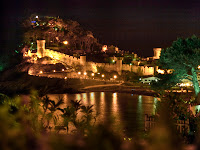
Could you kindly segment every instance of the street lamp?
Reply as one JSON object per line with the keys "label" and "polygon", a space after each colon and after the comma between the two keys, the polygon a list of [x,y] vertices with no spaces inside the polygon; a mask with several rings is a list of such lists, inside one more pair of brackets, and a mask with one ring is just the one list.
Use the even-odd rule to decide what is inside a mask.
{"label": "street lamp", "polygon": [[68,43],[68,41],[63,41],[63,44],[67,45]]}
{"label": "street lamp", "polygon": [[78,72],[79,76],[81,73],[82,72]]}
{"label": "street lamp", "polygon": [[132,63],[130,63],[131,71],[132,73]]}
{"label": "street lamp", "polygon": [[84,75],[87,75],[86,71],[85,73],[84,71]]}
{"label": "street lamp", "polygon": [[102,77],[105,77],[104,73],[103,75],[102,73]]}
{"label": "street lamp", "polygon": [[115,80],[117,77],[117,75],[112,76],[114,77]]}
{"label": "street lamp", "polygon": [[91,76],[94,76],[94,73],[92,73]]}

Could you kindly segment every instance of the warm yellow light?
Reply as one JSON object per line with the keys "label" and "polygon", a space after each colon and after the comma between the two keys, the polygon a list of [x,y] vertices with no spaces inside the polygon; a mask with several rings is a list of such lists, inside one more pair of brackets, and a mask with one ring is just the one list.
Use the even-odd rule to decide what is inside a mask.
{"label": "warm yellow light", "polygon": [[44,73],[42,72],[44,71],[40,71],[40,74]]}
{"label": "warm yellow light", "polygon": [[53,72],[56,72],[56,70],[53,70]]}
{"label": "warm yellow light", "polygon": [[93,76],[94,76],[94,73],[90,74]]}
{"label": "warm yellow light", "polygon": [[61,70],[64,71],[64,69]]}
{"label": "warm yellow light", "polygon": [[181,83],[179,86],[181,87],[186,86],[193,86],[189,83]]}
{"label": "warm yellow light", "polygon": [[82,72],[78,72],[79,76],[81,73]]}
{"label": "warm yellow light", "polygon": [[105,77],[104,73],[102,76],[103,77]]}
{"label": "warm yellow light", "polygon": [[35,17],[38,18],[38,16]]}
{"label": "warm yellow light", "polygon": [[117,77],[117,75],[114,75],[114,79],[118,78]]}
{"label": "warm yellow light", "polygon": [[68,41],[63,41],[63,44],[67,45],[68,43]]}
{"label": "warm yellow light", "polygon": [[84,71],[84,75],[87,75],[86,71],[85,73]]}
{"label": "warm yellow light", "polygon": [[161,74],[164,74],[164,70],[158,69],[157,72]]}
{"label": "warm yellow light", "polygon": [[67,77],[63,78],[66,79],[67,79]]}
{"label": "warm yellow light", "polygon": [[200,69],[200,65],[199,64],[198,69]]}

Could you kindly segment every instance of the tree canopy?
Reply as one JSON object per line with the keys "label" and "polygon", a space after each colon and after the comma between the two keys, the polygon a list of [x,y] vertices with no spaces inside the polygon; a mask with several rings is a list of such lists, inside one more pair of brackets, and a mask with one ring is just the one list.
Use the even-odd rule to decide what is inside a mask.
{"label": "tree canopy", "polygon": [[183,38],[178,38],[177,40],[172,43],[171,47],[164,49],[161,52],[161,54],[159,62],[160,66],[165,69],[172,69],[173,71],[173,76],[174,74],[177,78],[175,79],[187,79],[191,81],[192,81],[196,95],[198,95],[199,91],[199,84],[197,79],[198,65],[200,65],[200,38],[196,37],[197,36],[193,36],[185,39]]}

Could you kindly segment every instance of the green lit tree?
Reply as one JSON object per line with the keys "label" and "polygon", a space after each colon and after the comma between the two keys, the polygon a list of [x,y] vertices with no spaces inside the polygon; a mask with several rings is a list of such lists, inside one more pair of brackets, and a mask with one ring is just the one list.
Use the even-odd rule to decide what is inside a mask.
{"label": "green lit tree", "polygon": [[191,81],[192,81],[194,89],[196,96],[198,95],[200,91],[198,79],[197,78],[198,66],[200,63],[200,38],[196,37],[197,36],[192,36],[192,37],[184,39],[183,38],[179,38],[175,41],[172,43],[171,47],[164,49],[161,52],[161,54],[159,62],[163,69],[172,69],[173,71],[173,75],[174,75],[179,79],[187,79]]}

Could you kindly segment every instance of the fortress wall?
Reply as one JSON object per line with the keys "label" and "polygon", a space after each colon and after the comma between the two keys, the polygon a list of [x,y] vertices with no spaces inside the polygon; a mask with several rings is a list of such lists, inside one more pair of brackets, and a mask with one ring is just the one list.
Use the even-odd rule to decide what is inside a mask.
{"label": "fortress wall", "polygon": [[154,67],[142,66],[141,65],[141,69],[143,73],[143,75],[154,75]]}
{"label": "fortress wall", "polygon": [[104,67],[105,69],[106,70],[110,72],[111,71],[117,71],[117,65],[115,64],[105,63]]}
{"label": "fortress wall", "polygon": [[138,69],[139,67],[140,69],[140,66],[132,65],[132,72],[133,72],[137,73]]}
{"label": "fortress wall", "polygon": [[[117,71],[118,73],[119,69],[119,65],[118,67],[117,64],[101,63],[87,62],[85,66],[86,66],[86,70],[90,71],[97,72],[97,66],[100,67],[101,67],[107,71],[109,72],[112,71]],[[154,67],[142,66],[131,65],[127,64],[123,64],[122,66],[122,70],[127,71],[131,71],[137,73],[139,70],[142,71],[143,75],[154,75]]]}
{"label": "fortress wall", "polygon": [[97,72],[97,67],[101,67],[107,71],[109,72],[112,71],[117,71],[117,65],[115,64],[105,63],[101,63],[87,62],[86,65],[86,69],[89,71]]}
{"label": "fortress wall", "polygon": [[47,49],[45,49],[44,54],[44,56],[51,57],[53,59],[55,59],[65,63],[69,65],[72,65],[72,63],[79,64],[80,64],[80,59],[72,56],[61,53],[53,50]]}
{"label": "fortress wall", "polygon": [[131,69],[132,65],[126,64],[122,64],[122,70],[127,71],[131,71]]}
{"label": "fortress wall", "polygon": [[139,68],[143,73],[143,75],[154,75],[154,67],[140,66],[131,65],[127,64],[119,64],[120,62],[114,64],[106,63],[102,63],[86,62],[84,59],[86,58],[82,58],[82,60],[78,58],[68,55],[52,50],[48,49],[45,49],[43,57],[45,56],[52,57],[50,58],[55,59],[63,62],[69,65],[76,64],[82,64],[84,66],[84,70],[93,71],[93,72],[97,72],[97,66],[104,68],[105,70],[109,72],[112,71],[116,71],[118,72],[124,70],[124,71],[128,71],[137,72]]}
{"label": "fortress wall", "polygon": [[142,66],[131,65],[127,64],[123,64],[122,66],[122,70],[127,71],[131,71],[137,73],[140,69],[142,71],[143,75],[154,75],[154,67]]}

